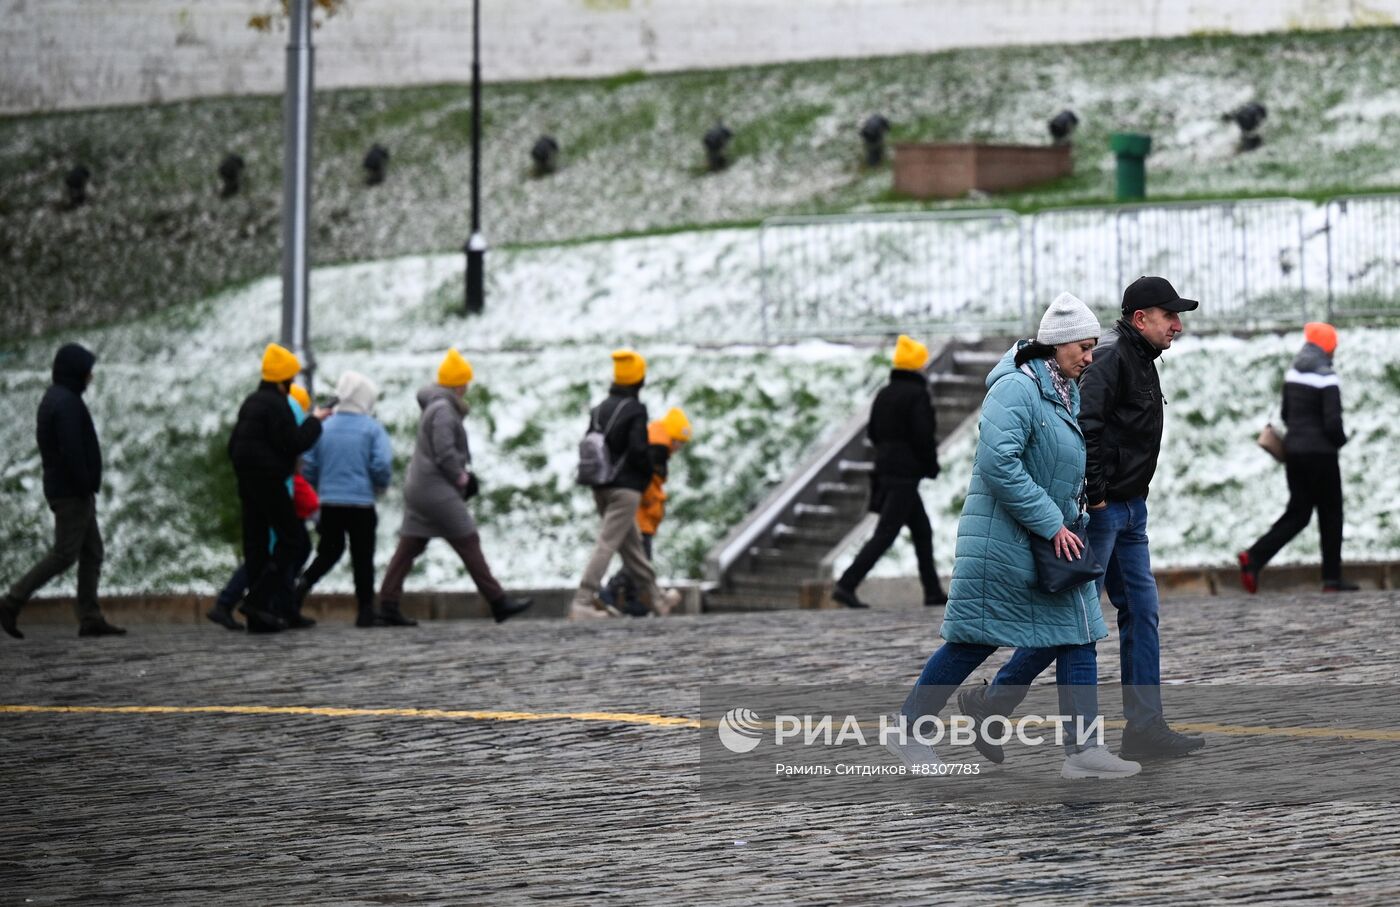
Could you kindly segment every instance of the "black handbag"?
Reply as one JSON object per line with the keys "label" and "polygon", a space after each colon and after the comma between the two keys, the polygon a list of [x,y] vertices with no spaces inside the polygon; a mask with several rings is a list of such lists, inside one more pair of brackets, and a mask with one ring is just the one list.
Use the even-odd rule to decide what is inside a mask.
{"label": "black handbag", "polygon": [[1041,591],[1051,594],[1058,594],[1092,581],[1096,581],[1104,575],[1105,571],[1082,533],[1074,532],[1084,546],[1079,559],[1067,560],[1056,555],[1053,540],[1030,534],[1030,541],[1037,574],[1037,585]]}

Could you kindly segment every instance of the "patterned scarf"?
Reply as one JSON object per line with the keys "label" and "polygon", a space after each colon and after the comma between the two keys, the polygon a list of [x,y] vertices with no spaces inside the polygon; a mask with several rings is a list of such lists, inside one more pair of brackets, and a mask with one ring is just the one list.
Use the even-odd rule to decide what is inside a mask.
{"label": "patterned scarf", "polygon": [[1071,410],[1071,391],[1068,378],[1062,372],[1054,356],[1046,358],[1046,362],[1054,390],[1060,398],[1067,410]]}

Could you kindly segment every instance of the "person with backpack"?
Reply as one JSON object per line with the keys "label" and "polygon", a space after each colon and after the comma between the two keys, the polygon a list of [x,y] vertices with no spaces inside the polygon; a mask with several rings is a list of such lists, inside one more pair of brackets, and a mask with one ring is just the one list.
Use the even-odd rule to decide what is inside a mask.
{"label": "person with backpack", "polygon": [[1284,439],[1285,465],[1289,498],[1284,514],[1250,548],[1237,554],[1242,585],[1249,594],[1257,593],[1259,574],[1276,554],[1308,525],[1315,509],[1318,513],[1324,592],[1358,592],[1359,586],[1342,578],[1343,496],[1338,451],[1348,440],[1343,426],[1340,380],[1333,368],[1333,356],[1338,344],[1337,330],[1327,323],[1314,322],[1304,325],[1304,344],[1284,377],[1282,416],[1287,428]]}
{"label": "person with backpack", "polygon": [[[662,419],[650,422],[647,427],[650,457],[652,462],[652,477],[643,494],[636,515],[636,520],[641,536],[644,552],[649,560],[653,559],[654,538],[665,515],[667,496],[665,489],[671,456],[692,439],[693,429],[686,415],[680,408],[671,408]],[[650,613],[640,602],[635,585],[625,570],[614,576],[599,594],[605,604],[632,616],[645,616]],[[680,593],[672,588],[661,594],[669,609],[679,603]]]}
{"label": "person with backpack", "polygon": [[[294,398],[289,401],[293,380],[301,371],[301,363],[292,352],[274,343],[266,345],[262,361],[260,385],[242,404],[227,447],[237,481],[242,518],[242,542],[249,589],[240,611],[248,618],[248,632],[277,632],[288,625],[278,606],[279,595],[310,554],[310,541],[303,518],[297,516],[289,483],[296,470],[299,456],[314,445],[321,434],[321,421],[330,411],[318,409],[299,422]],[[231,614],[210,612],[209,618],[233,629]],[[269,533],[275,534],[275,540],[269,552]]]}
{"label": "person with backpack", "polygon": [[472,458],[463,421],[470,408],[464,396],[474,376],[472,367],[456,348],[449,349],[437,372],[436,381],[418,390],[417,401],[422,410],[413,455],[407,471],[404,489],[404,513],[399,543],[389,562],[381,585],[378,623],[357,622],[357,626],[415,626],[418,622],[402,614],[400,607],[403,584],[414,563],[434,537],[445,539],[457,552],[482,597],[488,602],[494,619],[499,624],[532,606],[532,598],[511,599],[494,577],[482,551],[479,533],[466,501],[476,493],[477,481],[471,470]]}
{"label": "person with backpack", "polygon": [[320,539],[316,557],[297,585],[295,598],[298,608],[320,579],[333,568],[344,552],[348,535],[358,612],[356,627],[372,627],[379,624],[374,605],[374,559],[377,523],[376,499],[389,485],[392,468],[392,449],[388,433],[372,414],[379,390],[370,379],[354,371],[346,371],[337,382],[334,415],[327,421],[320,440],[304,458],[303,475],[317,489],[321,500]]}
{"label": "person with backpack", "polygon": [[601,519],[597,541],[570,606],[569,619],[578,621],[611,616],[599,594],[606,571],[614,554],[620,554],[625,569],[638,587],[638,597],[644,607],[661,615],[669,612],[669,602],[661,596],[636,518],[644,491],[653,479],[653,464],[650,453],[647,409],[638,397],[647,373],[645,359],[633,349],[619,349],[612,353],[614,380],[606,399],[591,411],[588,429],[580,444],[577,482],[591,488],[595,506]]}
{"label": "person with backpack", "polygon": [[102,457],[95,426],[83,396],[90,383],[97,356],[79,344],[69,342],[58,349],[52,365],[52,383],[38,404],[36,438],[42,464],[43,494],[54,516],[54,543],[48,553],[0,598],[0,629],[16,639],[24,637],[17,627],[18,612],[37,590],[76,563],[79,637],[122,635],[127,631],[107,622],[98,604],[97,593],[104,548],[97,516],[96,499],[101,490]]}
{"label": "person with backpack", "polygon": [[940,471],[937,452],[936,415],[924,370],[930,356],[926,346],[905,335],[897,337],[889,383],[877,395],[872,405],[866,433],[875,451],[869,510],[880,515],[875,531],[834,586],[831,598],[849,608],[868,608],[857,596],[856,588],[895,541],[903,528],[908,527],[914,545],[925,606],[939,606],[947,603],[934,562],[932,528],[917,487],[923,478],[936,479]]}

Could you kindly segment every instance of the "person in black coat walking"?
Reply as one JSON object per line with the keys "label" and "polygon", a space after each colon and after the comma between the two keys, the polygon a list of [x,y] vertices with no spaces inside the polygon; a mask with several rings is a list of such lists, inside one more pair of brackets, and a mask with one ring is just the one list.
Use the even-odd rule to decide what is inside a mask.
{"label": "person in black coat walking", "polygon": [[1348,441],[1343,427],[1340,382],[1332,367],[1332,358],[1338,342],[1337,332],[1331,325],[1314,322],[1304,326],[1305,343],[1285,375],[1281,413],[1287,429],[1284,440],[1286,477],[1291,496],[1284,513],[1252,547],[1238,554],[1242,585],[1251,595],[1257,591],[1259,574],[1279,550],[1309,525],[1314,509],[1318,513],[1321,542],[1323,591],[1330,592],[1355,591],[1360,587],[1341,579],[1341,551],[1343,531],[1343,500],[1338,451]]}
{"label": "person in black coat walking", "polygon": [[37,440],[42,462],[44,494],[55,519],[55,542],[47,554],[0,599],[0,628],[15,638],[24,638],[16,626],[19,611],[38,589],[76,563],[78,571],[76,610],[80,636],[120,635],[126,631],[105,621],[97,601],[97,591],[104,549],[96,513],[96,497],[101,489],[102,458],[94,423],[82,396],[91,381],[96,355],[80,345],[69,343],[57,350],[52,369],[53,382],[41,400],[37,415]]}
{"label": "person in black coat walking", "polygon": [[930,356],[926,346],[902,334],[896,344],[890,381],[877,395],[873,403],[866,434],[876,450],[870,508],[880,516],[874,533],[836,584],[831,595],[835,601],[852,608],[868,607],[855,594],[858,586],[907,525],[914,544],[925,606],[944,605],[947,601],[933,561],[931,525],[917,487],[922,478],[936,478],[940,470],[937,455],[936,418],[928,383],[922,371]]}
{"label": "person in black coat walking", "polygon": [[[314,445],[321,435],[321,420],[328,412],[319,409],[299,425],[287,401],[292,380],[302,369],[296,355],[276,344],[268,344],[263,355],[261,383],[243,402],[227,448],[236,476],[242,516],[243,553],[250,587],[240,611],[247,616],[249,632],[276,632],[286,626],[269,602],[289,571],[304,563],[310,552],[310,541],[304,522],[297,517],[286,485],[296,469],[298,457]],[[276,541],[269,556],[269,531],[276,533]]]}

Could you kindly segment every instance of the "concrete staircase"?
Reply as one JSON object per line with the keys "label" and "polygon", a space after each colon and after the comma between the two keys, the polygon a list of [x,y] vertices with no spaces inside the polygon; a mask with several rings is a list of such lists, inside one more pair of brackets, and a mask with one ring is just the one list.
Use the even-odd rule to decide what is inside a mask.
{"label": "concrete staircase", "polygon": [[[830,580],[832,558],[854,535],[869,531],[875,517],[867,512],[872,451],[865,435],[870,403],[866,403],[820,450],[779,487],[706,558],[707,578],[717,585],[706,597],[705,610],[720,612],[753,611],[823,606]],[[927,373],[936,410],[939,445],[978,413],[985,390],[985,377],[1010,345],[1010,340],[993,338],[975,341],[949,340],[932,349]]]}

